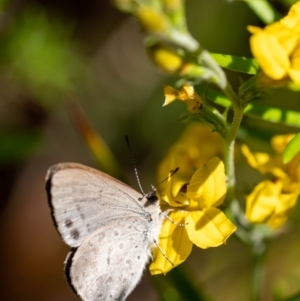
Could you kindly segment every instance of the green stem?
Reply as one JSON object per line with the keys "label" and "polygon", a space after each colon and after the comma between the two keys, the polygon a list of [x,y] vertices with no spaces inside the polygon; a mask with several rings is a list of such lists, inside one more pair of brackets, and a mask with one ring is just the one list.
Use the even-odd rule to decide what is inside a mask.
{"label": "green stem", "polygon": [[254,252],[253,260],[254,259],[253,265],[253,269],[251,277],[251,283],[249,301],[258,301],[261,299],[261,295],[264,282],[264,272],[265,268],[264,267],[264,251],[259,251],[261,252]]}
{"label": "green stem", "polygon": [[224,90],[223,91],[225,94],[230,100],[232,102],[233,108],[238,108],[239,106],[239,99],[237,95],[234,91],[229,82],[227,82],[227,84]]}
{"label": "green stem", "polygon": [[227,190],[226,203],[229,204],[234,199],[235,195],[235,176],[234,155],[234,140],[230,141],[226,139],[225,144],[225,170],[227,178]]}
{"label": "green stem", "polygon": [[235,177],[234,154],[234,147],[235,141],[240,124],[243,116],[244,111],[244,107],[234,106],[234,115],[232,123],[228,134],[225,140],[225,168],[227,179],[227,196],[226,200],[228,204],[229,203],[235,198],[235,183],[236,185]]}
{"label": "green stem", "polygon": [[239,101],[238,97],[232,88],[228,81],[227,84],[223,91],[226,95],[231,101],[233,106],[234,111],[234,115],[231,127],[227,136],[225,140],[225,170],[227,178],[227,191],[226,204],[230,204],[235,197],[235,177],[234,154],[234,146],[235,140],[241,120],[243,115],[243,111],[240,112]]}
{"label": "green stem", "polygon": [[230,129],[227,139],[228,142],[230,143],[235,141],[243,116],[245,108],[243,107],[235,107],[234,110],[234,114],[232,123]]}

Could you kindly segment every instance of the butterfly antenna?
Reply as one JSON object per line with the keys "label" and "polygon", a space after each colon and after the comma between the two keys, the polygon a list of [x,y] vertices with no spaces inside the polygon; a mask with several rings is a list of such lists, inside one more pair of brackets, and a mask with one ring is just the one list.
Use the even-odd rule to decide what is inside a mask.
{"label": "butterfly antenna", "polygon": [[167,176],[169,177],[167,177],[159,183],[156,185],[158,186],[165,182],[166,181],[170,178],[176,173],[177,173],[177,172],[179,169],[179,167],[178,167],[173,170],[171,170],[169,175]]}
{"label": "butterfly antenna", "polygon": [[137,169],[136,164],[136,163],[133,153],[129,140],[129,138],[126,134],[125,137],[125,139],[130,152],[131,158],[135,173],[138,184],[141,191],[144,197],[146,195],[143,190],[141,185]]}
{"label": "butterfly antenna", "polygon": [[[175,168],[175,170],[171,170],[169,175],[167,176],[169,177],[167,177],[159,183],[156,185],[158,186],[165,182],[166,181],[174,175],[179,169],[179,167]],[[151,195],[156,191],[156,187],[152,185],[152,188],[150,192],[149,191],[147,195]]]}

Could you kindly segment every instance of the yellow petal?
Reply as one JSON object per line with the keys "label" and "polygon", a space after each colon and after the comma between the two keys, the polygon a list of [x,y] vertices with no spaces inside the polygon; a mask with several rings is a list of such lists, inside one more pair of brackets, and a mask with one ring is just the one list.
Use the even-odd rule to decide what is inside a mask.
{"label": "yellow petal", "polygon": [[270,157],[268,154],[264,153],[256,153],[257,156],[254,156],[254,154],[252,154],[249,148],[244,144],[241,146],[241,150],[244,155],[247,159],[248,164],[253,168],[255,169],[259,169],[261,165],[265,164],[269,161]]}
{"label": "yellow petal", "polygon": [[181,192],[181,189],[187,184],[187,180],[179,174],[175,174],[167,179],[167,187],[166,185],[164,191],[160,192],[161,194],[162,192],[162,197],[170,206],[174,207],[185,206],[189,204],[189,201],[185,193]]}
{"label": "yellow petal", "polygon": [[288,73],[293,82],[300,84],[300,45],[298,45],[294,50],[292,54],[291,61],[291,68]]}
{"label": "yellow petal", "polygon": [[183,85],[183,89],[186,93],[186,95],[190,98],[194,97],[195,92],[194,91],[194,87],[189,85]]}
{"label": "yellow petal", "polygon": [[187,187],[187,197],[192,200],[189,207],[189,210],[194,210],[201,209],[212,206],[215,207],[219,206],[223,201],[226,195],[227,188],[226,187],[226,180],[224,164],[218,157],[214,157],[195,172],[191,179],[190,183]]}
{"label": "yellow petal", "polygon": [[196,245],[201,248],[205,249],[211,247],[216,247],[220,245],[225,243],[228,237],[236,230],[236,226],[227,218],[223,212],[216,208],[207,208],[201,211],[191,211],[186,219],[186,227],[190,240]]}
{"label": "yellow petal", "polygon": [[[185,194],[181,192],[182,187],[186,185],[189,181],[191,177],[193,172],[193,168],[191,164],[185,164],[186,159],[187,155],[182,149],[178,149],[175,145],[171,150],[169,155],[162,161],[159,167],[158,183],[162,182],[158,187],[159,192],[158,193],[160,199],[166,202],[170,205],[174,207],[182,206],[190,204]],[[170,172],[176,169],[178,167],[180,168],[175,174],[168,178],[170,176]]]}
{"label": "yellow petal", "polygon": [[172,87],[167,85],[167,86],[164,87],[165,102],[164,102],[163,106],[167,105],[172,102],[176,100],[178,97],[178,91]]}
{"label": "yellow petal", "polygon": [[280,194],[278,197],[278,201],[277,203],[274,211],[267,223],[271,228],[276,229],[283,225],[286,221],[295,205],[298,197],[299,195],[299,190],[289,194]]}
{"label": "yellow petal", "polygon": [[174,175],[172,180],[171,181],[170,189],[172,197],[169,198],[169,204],[174,207],[182,206],[184,205],[188,205],[189,203],[188,199],[185,193],[181,192],[181,189],[187,184],[187,180],[181,177],[179,176],[181,175]]}
{"label": "yellow petal", "polygon": [[263,31],[263,29],[258,27],[249,25],[248,27],[247,25],[247,30],[252,34],[253,34]]}
{"label": "yellow petal", "polygon": [[261,174],[271,173],[277,177],[282,179],[286,178],[286,174],[284,170],[284,165],[282,161],[281,156],[274,156],[271,158],[269,154],[256,152],[257,153],[252,153],[246,145],[242,145],[241,148],[242,152],[247,159],[248,164],[252,167],[258,170]]}
{"label": "yellow petal", "polygon": [[288,55],[285,49],[279,43],[275,35],[270,35],[263,31],[258,33],[251,36],[250,40],[251,50],[254,56],[258,61],[259,65],[267,76],[275,80],[279,80],[286,76],[288,71],[290,67],[290,63]]}
{"label": "yellow petal", "polygon": [[291,29],[293,29],[299,21],[300,19],[300,2],[298,1],[291,7],[287,16],[280,20],[280,23],[284,24],[287,27]]}
{"label": "yellow petal", "polygon": [[296,134],[286,134],[282,135],[277,135],[273,137],[272,136],[271,143],[272,147],[276,152],[276,153],[281,155],[284,151],[286,147],[289,142],[295,135]]}
{"label": "yellow petal", "polygon": [[264,29],[265,33],[269,36],[273,36],[282,47],[288,56],[292,53],[295,47],[297,46],[299,39],[297,35],[293,30],[289,30],[286,26],[283,26],[280,22],[276,22],[270,25],[269,25]]}
{"label": "yellow petal", "polygon": [[[171,222],[170,220],[166,219],[163,224],[160,234],[158,243],[160,247],[165,254],[165,257],[162,253],[158,248],[153,248],[153,261],[150,266],[150,271],[152,275],[164,273],[165,274],[171,270],[171,269],[185,261],[191,252],[192,248],[192,244],[187,234],[185,226],[178,225]],[[188,213],[180,211],[175,211],[168,214],[171,220],[177,223],[185,224],[185,219]],[[167,257],[173,264],[173,265],[165,258]]]}
{"label": "yellow petal", "polygon": [[282,188],[282,182],[278,181],[274,183],[268,180],[266,180],[256,185],[252,192],[246,197],[246,216],[249,221],[253,223],[263,223],[267,221],[274,213],[276,209],[277,203],[280,201],[278,197]]}

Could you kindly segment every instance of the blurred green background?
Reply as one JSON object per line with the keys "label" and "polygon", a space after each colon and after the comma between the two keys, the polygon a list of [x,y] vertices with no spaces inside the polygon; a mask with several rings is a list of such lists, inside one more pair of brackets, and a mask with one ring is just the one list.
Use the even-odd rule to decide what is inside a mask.
{"label": "blurred green background", "polygon": [[[70,117],[70,100],[75,98],[87,119],[108,144],[127,180],[133,187],[137,188],[129,152],[124,139],[125,134],[129,135],[138,166],[141,180],[145,190],[155,181],[156,167],[184,127],[177,119],[185,110],[184,105],[176,103],[163,108],[163,86],[174,81],[155,68],[150,61],[143,46],[143,36],[134,19],[117,11],[108,0],[73,1],[43,0],[0,0],[0,238],[0,301],[42,301],[78,300],[66,283],[63,273],[63,262],[69,249],[61,240],[52,223],[44,189],[44,181],[47,169],[53,164],[60,162],[76,162],[98,167],[98,163],[79,134]],[[207,300],[247,300],[251,267],[250,252],[235,238],[231,236],[227,245],[208,250],[194,249],[192,256],[178,271],[166,277],[160,276],[150,277],[147,270],[138,287],[128,299],[132,301],[183,300],[179,292],[184,286],[187,291],[186,300],[196,300],[187,296],[192,287]],[[213,52],[250,57],[248,24],[264,26],[243,1],[205,0],[188,0],[186,9],[189,29],[205,48]],[[300,229],[298,223],[270,243],[266,257],[267,267],[266,282],[262,300],[272,300],[271,293],[281,298],[292,294],[300,289]],[[283,133],[296,128],[289,128],[246,117],[240,133],[240,139],[260,150],[270,150],[269,138],[272,133]],[[256,173],[245,166],[245,160],[237,152],[238,191],[242,198],[247,187],[260,178]],[[296,110],[300,109],[298,94],[281,89],[263,101]],[[284,2],[270,1],[284,15],[289,7]],[[228,76],[234,85],[238,84],[240,75],[228,72]],[[184,274],[188,284],[179,281]],[[153,280],[160,293],[155,292]],[[294,219],[300,217],[295,210]]]}

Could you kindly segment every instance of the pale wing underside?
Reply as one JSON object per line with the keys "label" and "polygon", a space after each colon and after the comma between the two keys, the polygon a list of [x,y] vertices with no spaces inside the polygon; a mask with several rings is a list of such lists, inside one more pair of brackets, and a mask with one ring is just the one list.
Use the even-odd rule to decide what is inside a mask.
{"label": "pale wing underside", "polygon": [[71,247],[78,247],[85,237],[111,221],[119,219],[125,215],[129,216],[145,215],[145,212],[139,200],[143,196],[123,183],[99,171],[79,164],[69,163],[62,163],[53,166],[48,171],[46,179],[46,186],[48,194],[48,198],[56,226],[64,241]]}
{"label": "pale wing underside", "polygon": [[145,265],[148,259],[149,252],[148,247],[149,243],[148,238],[149,231],[147,221],[139,216],[127,218],[119,218],[117,225],[114,223],[109,223],[84,239],[81,245],[70,253],[66,262],[66,274],[69,282],[75,292],[82,300],[89,301],[123,301],[134,288],[140,279]]}

